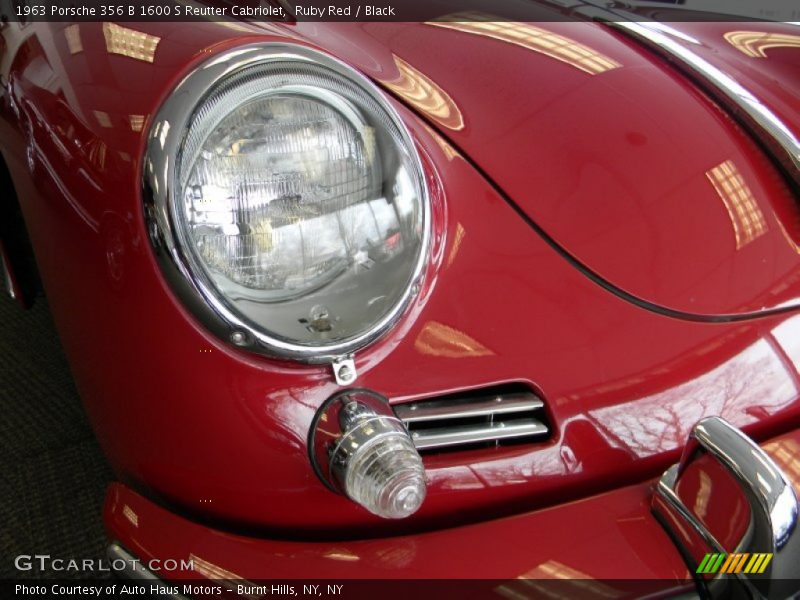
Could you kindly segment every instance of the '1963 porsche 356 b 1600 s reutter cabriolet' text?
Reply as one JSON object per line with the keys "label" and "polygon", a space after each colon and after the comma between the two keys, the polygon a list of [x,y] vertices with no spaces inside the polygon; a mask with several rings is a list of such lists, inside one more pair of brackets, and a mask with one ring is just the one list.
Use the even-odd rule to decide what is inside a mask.
{"label": "'1963 porsche 356 b 1600 s reutter cabriolet' text", "polygon": [[7,22],[0,31],[3,273],[7,288],[23,304],[29,302],[28,238],[75,380],[100,444],[119,477],[107,493],[104,516],[112,557],[193,559],[194,571],[166,577],[248,578],[632,578],[693,585],[712,594],[776,595],[777,585],[800,577],[797,497],[800,465],[800,28],[790,23],[680,20],[669,25],[588,2],[529,2],[516,20],[470,9],[418,22],[303,21]]}

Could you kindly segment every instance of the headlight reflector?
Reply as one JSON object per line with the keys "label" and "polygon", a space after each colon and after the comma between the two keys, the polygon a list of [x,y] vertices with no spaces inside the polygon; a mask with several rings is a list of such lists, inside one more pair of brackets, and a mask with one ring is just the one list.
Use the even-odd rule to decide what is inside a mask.
{"label": "headlight reflector", "polygon": [[[370,82],[332,59],[305,49],[263,45],[216,59],[187,78],[163,107],[151,133],[145,172],[146,186],[154,198],[154,215],[179,274],[189,282],[181,287],[210,306],[201,316],[222,334],[243,333],[244,345],[272,353],[311,360],[343,354],[366,344],[389,328],[407,303],[425,262],[429,232],[429,206],[421,163],[405,127]],[[168,160],[169,146],[174,148],[173,163]],[[194,90],[205,82],[205,93]],[[189,107],[181,96],[194,100]]]}

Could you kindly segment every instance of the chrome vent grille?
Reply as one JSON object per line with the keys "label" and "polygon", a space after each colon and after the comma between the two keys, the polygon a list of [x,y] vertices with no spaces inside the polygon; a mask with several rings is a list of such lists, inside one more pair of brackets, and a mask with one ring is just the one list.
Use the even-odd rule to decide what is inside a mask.
{"label": "chrome vent grille", "polygon": [[412,402],[394,406],[395,413],[405,424],[411,435],[416,448],[421,451],[431,451],[439,449],[458,449],[500,444],[506,442],[540,440],[548,437],[550,429],[547,423],[543,400],[527,389],[510,389],[486,390],[428,400]]}

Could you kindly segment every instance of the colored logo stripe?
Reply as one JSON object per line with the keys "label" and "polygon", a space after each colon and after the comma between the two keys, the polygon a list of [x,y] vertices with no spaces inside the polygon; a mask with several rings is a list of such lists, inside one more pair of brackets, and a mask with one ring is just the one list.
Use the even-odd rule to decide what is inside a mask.
{"label": "colored logo stripe", "polygon": [[735,573],[758,574],[763,574],[772,559],[773,553],[735,553],[731,554],[723,553],[707,553],[698,567],[695,573],[702,574],[711,574],[722,573],[731,574]]}

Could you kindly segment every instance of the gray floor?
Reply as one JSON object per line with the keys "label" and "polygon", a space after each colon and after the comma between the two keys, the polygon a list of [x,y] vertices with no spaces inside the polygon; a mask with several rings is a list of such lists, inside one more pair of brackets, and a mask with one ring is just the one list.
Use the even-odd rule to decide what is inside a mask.
{"label": "gray floor", "polygon": [[79,576],[71,573],[24,573],[14,569],[14,557],[23,554],[49,554],[55,558],[99,558],[103,556],[105,539],[101,521],[101,510],[105,489],[112,478],[112,474],[95,440],[82,408],[44,298],[38,298],[32,310],[24,311],[3,294],[0,304],[0,578]]}

